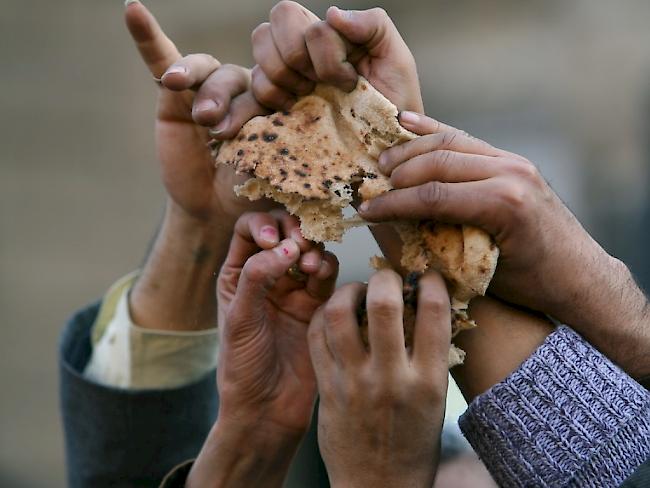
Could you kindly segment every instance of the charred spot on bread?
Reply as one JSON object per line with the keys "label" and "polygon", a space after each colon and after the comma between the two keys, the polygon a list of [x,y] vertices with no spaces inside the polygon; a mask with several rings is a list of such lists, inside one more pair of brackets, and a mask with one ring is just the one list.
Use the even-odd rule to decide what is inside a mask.
{"label": "charred spot on bread", "polygon": [[289,155],[289,150],[286,148],[282,148],[279,150],[279,154],[284,155],[284,156]]}
{"label": "charred spot on bread", "polygon": [[263,140],[266,142],[272,142],[276,140],[278,136],[277,134],[273,133],[264,132],[263,135]]}
{"label": "charred spot on bread", "polygon": [[249,135],[247,139],[249,141],[254,141],[258,139],[259,137],[257,133],[252,133],[254,134]]}

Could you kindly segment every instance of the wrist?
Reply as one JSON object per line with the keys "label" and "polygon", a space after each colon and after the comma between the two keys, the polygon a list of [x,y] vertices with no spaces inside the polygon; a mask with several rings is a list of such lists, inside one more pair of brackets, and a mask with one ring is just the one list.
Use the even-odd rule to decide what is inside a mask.
{"label": "wrist", "polygon": [[134,322],[140,326],[146,328],[173,330],[197,330],[216,327],[216,276],[226,255],[232,233],[232,222],[228,219],[214,218],[214,223],[193,218],[170,200],[167,205],[161,226],[141,274],[130,293],[130,309]]}
{"label": "wrist", "polygon": [[647,354],[650,344],[650,313],[646,296],[636,283],[627,266],[620,260],[602,251],[604,256],[594,262],[593,273],[583,273],[582,287],[573,294],[576,303],[566,305],[567,309],[574,310],[573,316],[564,322],[573,328],[613,361],[619,364],[627,373],[636,378],[650,372],[650,359]]}
{"label": "wrist", "polygon": [[247,423],[241,419],[237,421],[226,421],[220,418],[213,427],[188,477],[186,486],[190,488],[207,487],[229,487],[282,486],[291,461],[303,436],[279,430],[275,427],[255,421]]}

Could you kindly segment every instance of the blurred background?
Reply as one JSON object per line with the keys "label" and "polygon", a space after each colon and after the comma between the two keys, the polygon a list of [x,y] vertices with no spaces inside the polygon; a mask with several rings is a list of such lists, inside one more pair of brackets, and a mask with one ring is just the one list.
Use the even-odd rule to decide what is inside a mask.
{"label": "blurred background", "polygon": [[[64,487],[63,447],[57,397],[57,339],[66,318],[77,308],[101,296],[113,281],[139,265],[161,214],[164,193],[158,177],[152,126],[156,89],[134,50],[122,22],[122,1],[61,0],[2,0],[0,18],[0,219],[0,487]],[[417,57],[427,113],[503,148],[523,154],[538,165],[548,180],[591,232],[611,252],[626,261],[644,284],[650,284],[646,238],[650,110],[650,3],[646,0],[528,0],[387,0],[383,2],[338,2],[343,8],[385,7]],[[249,34],[258,23],[265,21],[273,1],[247,0],[150,0],[146,2],[183,52],[209,52],[224,62],[251,65]],[[373,253],[366,230],[357,230],[335,249],[342,257],[344,280],[367,276],[366,257]],[[309,0],[304,4],[322,16],[329,2]],[[463,410],[462,401],[454,395],[450,409],[450,421]]]}

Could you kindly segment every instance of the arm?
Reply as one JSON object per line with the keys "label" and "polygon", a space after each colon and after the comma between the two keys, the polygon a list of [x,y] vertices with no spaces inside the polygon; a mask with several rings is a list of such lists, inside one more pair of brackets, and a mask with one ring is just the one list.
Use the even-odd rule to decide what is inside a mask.
{"label": "arm", "polygon": [[635,378],[650,374],[650,315],[646,298],[623,263],[606,253],[590,236],[547,184],[533,165],[522,157],[493,147],[486,143],[422,115],[402,112],[400,119],[403,126],[424,136],[385,151],[378,160],[383,172],[390,175],[395,190],[366,203],[359,208],[360,215],[372,221],[403,219],[429,219],[473,225],[484,229],[494,237],[500,249],[499,263],[490,290],[504,300],[547,313],[572,327]]}
{"label": "arm", "polygon": [[452,374],[469,403],[469,408],[460,421],[462,430],[497,482],[503,486],[588,486],[596,478],[604,486],[617,486],[637,469],[650,453],[650,395],[574,332],[564,326],[556,330],[545,318],[489,298],[476,298],[471,303],[471,312],[481,326],[459,334],[454,340],[468,353],[465,364],[452,369]]}

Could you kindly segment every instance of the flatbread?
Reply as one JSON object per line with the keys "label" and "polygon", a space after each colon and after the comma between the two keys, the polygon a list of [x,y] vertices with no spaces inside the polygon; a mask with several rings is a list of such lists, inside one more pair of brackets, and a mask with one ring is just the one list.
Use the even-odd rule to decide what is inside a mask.
{"label": "flatbread", "polygon": [[[347,227],[342,210],[351,203],[355,192],[363,201],[372,198],[392,189],[391,181],[377,169],[377,159],[383,150],[419,137],[399,125],[397,108],[364,79],[360,78],[356,88],[350,94],[329,85],[318,85],[312,94],[299,99],[291,110],[254,118],[245,125],[235,138],[214,149],[215,163],[232,165],[238,173],[249,175],[249,179],[234,191],[251,199],[270,198],[284,205],[289,212],[299,217],[303,236],[314,241],[340,241]],[[456,331],[473,326],[466,312],[470,298],[485,293],[496,268],[499,251],[491,237],[481,229],[469,226],[438,223],[405,221],[393,223],[404,244],[401,264],[408,271],[420,272],[430,267],[439,270],[449,284]],[[459,360],[460,352],[453,350],[454,360]]]}

